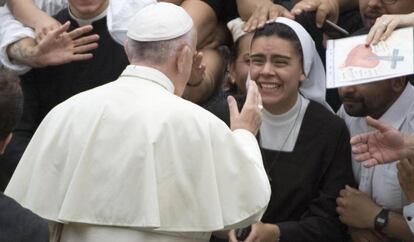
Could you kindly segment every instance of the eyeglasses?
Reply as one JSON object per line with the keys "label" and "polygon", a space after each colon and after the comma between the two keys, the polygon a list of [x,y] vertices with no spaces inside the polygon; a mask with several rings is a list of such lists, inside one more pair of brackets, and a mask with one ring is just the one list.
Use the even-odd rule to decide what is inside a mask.
{"label": "eyeglasses", "polygon": [[391,5],[397,2],[397,0],[381,0],[382,3],[386,5]]}

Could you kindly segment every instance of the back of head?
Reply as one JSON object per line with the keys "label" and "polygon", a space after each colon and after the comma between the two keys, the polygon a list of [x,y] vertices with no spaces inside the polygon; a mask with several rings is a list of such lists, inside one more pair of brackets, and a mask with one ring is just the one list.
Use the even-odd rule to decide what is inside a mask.
{"label": "back of head", "polygon": [[18,78],[8,73],[0,71],[0,141],[2,141],[10,134],[20,118],[23,110],[23,96],[22,92]]}
{"label": "back of head", "polygon": [[191,44],[192,38],[191,31],[193,27],[193,22],[191,17],[187,14],[183,8],[170,3],[161,2],[148,5],[139,11],[134,17],[128,29],[128,55],[132,61],[142,62],[154,65],[162,65],[172,58],[179,48],[185,44]]}

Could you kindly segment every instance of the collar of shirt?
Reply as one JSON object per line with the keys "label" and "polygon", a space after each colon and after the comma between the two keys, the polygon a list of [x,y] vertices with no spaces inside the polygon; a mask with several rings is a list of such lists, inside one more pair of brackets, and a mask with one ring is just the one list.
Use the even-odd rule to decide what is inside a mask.
{"label": "collar of shirt", "polygon": [[412,98],[414,97],[414,88],[409,82],[406,87],[399,97],[392,105],[381,117],[379,120],[390,125],[399,130],[407,117],[407,115],[401,115],[407,112],[413,104]]}
{"label": "collar of shirt", "polygon": [[164,74],[158,70],[150,67],[141,66],[133,65],[128,65],[121,75],[121,77],[132,77],[141,79],[153,82],[161,86],[171,93],[174,93],[174,86],[171,80]]}
{"label": "collar of shirt", "polygon": [[70,9],[70,5],[68,8],[68,9],[70,17],[76,21],[80,27],[87,25],[93,24],[92,23],[102,19],[107,15],[108,8],[106,9],[100,14],[90,19],[81,19],[75,16]]}

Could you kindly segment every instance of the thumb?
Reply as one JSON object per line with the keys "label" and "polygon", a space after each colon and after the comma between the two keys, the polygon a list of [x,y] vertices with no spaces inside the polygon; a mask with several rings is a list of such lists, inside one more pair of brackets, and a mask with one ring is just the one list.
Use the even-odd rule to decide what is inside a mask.
{"label": "thumb", "polygon": [[373,118],[369,116],[366,119],[368,125],[380,131],[380,132],[384,132],[388,130],[389,128],[388,126]]}

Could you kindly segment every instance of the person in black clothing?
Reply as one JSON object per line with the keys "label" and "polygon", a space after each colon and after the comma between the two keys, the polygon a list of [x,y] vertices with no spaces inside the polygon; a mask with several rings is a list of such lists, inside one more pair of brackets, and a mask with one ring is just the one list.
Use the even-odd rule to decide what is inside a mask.
{"label": "person in black clothing", "polygon": [[[22,207],[16,201],[0,192],[0,241],[5,242],[45,242],[49,241],[48,225],[43,219],[33,213],[29,210]],[[11,132],[21,115],[23,108],[23,95],[17,78],[7,74],[0,72],[0,155],[3,153],[12,136]]]}
{"label": "person in black clothing", "polygon": [[[245,241],[261,240],[266,241],[346,241],[346,228],[339,220],[335,208],[339,191],[347,185],[354,185],[351,163],[349,135],[345,122],[332,113],[324,100],[325,94],[325,77],[322,63],[317,53],[311,37],[299,23],[285,18],[278,18],[274,23],[266,24],[263,29],[257,30],[253,37],[250,55],[250,67],[251,79],[257,81],[262,98],[264,108],[258,141],[260,145],[265,166],[272,189],[272,196],[261,222],[253,225],[249,236]],[[233,230],[229,235],[231,241],[237,241]]]}

